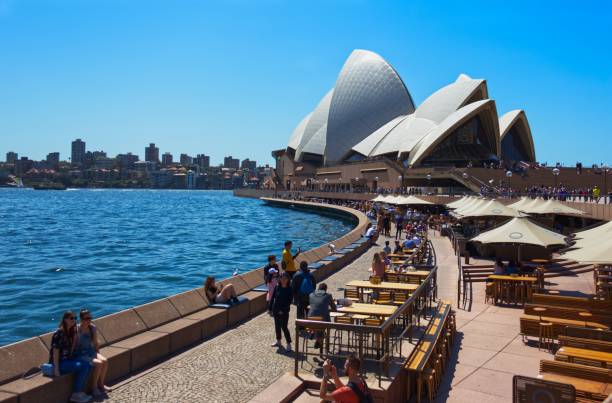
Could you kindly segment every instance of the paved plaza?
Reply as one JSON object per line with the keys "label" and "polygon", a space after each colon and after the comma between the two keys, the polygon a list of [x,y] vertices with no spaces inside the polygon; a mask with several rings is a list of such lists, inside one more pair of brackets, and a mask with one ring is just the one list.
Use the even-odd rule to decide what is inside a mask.
{"label": "paved plaza", "polygon": [[[159,365],[147,372],[139,374],[120,384],[110,394],[109,402],[244,402],[249,400],[283,374],[293,370],[294,360],[293,353],[288,355],[280,352],[270,346],[275,340],[273,319],[265,313],[258,316]],[[373,254],[381,248],[375,246],[368,250],[351,264],[323,281],[328,284],[329,290],[337,298],[343,296],[342,291],[338,291],[345,283],[356,278],[366,278]],[[295,340],[293,323],[295,319],[295,307],[292,307],[289,327]]]}
{"label": "paved plaza", "polygon": [[[269,346],[275,339],[272,317],[262,314],[151,369],[120,383],[110,395],[110,402],[246,402],[282,375],[293,370],[293,355],[281,353]],[[457,309],[457,259],[447,238],[441,238],[432,234],[431,238],[437,255],[439,269],[438,280],[440,298],[450,299],[457,313],[458,336],[453,356],[436,399],[441,402],[510,402],[512,394],[512,377],[515,373],[534,377],[538,374],[539,360],[543,358],[552,359],[552,354],[538,350],[536,345],[525,346],[519,335],[519,318],[523,309],[499,307],[484,304],[484,283],[476,284],[471,310]],[[349,280],[367,277],[373,253],[381,249],[375,245],[351,264],[325,280],[335,297],[343,295],[340,289]],[[556,278],[551,287],[592,293],[592,273],[587,273],[576,277]],[[290,324],[296,318],[294,308]],[[379,240],[379,246],[385,241]]]}

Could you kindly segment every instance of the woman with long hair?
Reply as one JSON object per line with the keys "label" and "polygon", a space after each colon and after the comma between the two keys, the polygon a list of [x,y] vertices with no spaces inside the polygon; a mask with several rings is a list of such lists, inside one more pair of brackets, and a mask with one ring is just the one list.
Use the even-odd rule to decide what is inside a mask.
{"label": "woman with long hair", "polygon": [[89,362],[93,367],[92,381],[93,387],[93,396],[96,398],[101,397],[111,390],[105,384],[108,368],[108,363],[107,358],[102,355],[99,351],[100,347],[98,339],[97,330],[96,326],[92,322],[92,314],[86,309],[81,309],[79,314],[80,320],[80,324],[78,328],[78,333],[77,356],[81,360]]}
{"label": "woman with long hair", "polygon": [[375,253],[373,256],[372,265],[371,270],[373,275],[380,277],[381,281],[384,277],[385,271],[385,264],[379,253]]}
{"label": "woman with long hair", "polygon": [[227,284],[224,286],[217,286],[215,282],[215,278],[213,276],[209,276],[206,280],[204,286],[206,296],[211,303],[217,303],[224,304],[229,302],[238,303],[239,301],[236,294],[235,290],[232,284]]}
{"label": "woman with long hair", "polygon": [[290,283],[290,279],[288,274],[284,272],[280,277],[278,286],[274,290],[269,306],[269,312],[273,315],[275,327],[276,341],[271,347],[275,347],[282,348],[281,339],[281,330],[284,335],[287,345],[285,352],[291,352],[291,335],[288,326],[289,314],[293,297],[293,292]]}
{"label": "woman with long hair", "polygon": [[49,361],[54,367],[54,375],[58,376],[71,373],[75,373],[75,380],[73,392],[70,398],[70,402],[83,403],[91,400],[91,396],[84,393],[84,389],[92,366],[89,362],[75,358],[75,351],[78,341],[78,333],[76,323],[76,315],[71,311],[65,311],[58,328],[55,332],[52,337]]}

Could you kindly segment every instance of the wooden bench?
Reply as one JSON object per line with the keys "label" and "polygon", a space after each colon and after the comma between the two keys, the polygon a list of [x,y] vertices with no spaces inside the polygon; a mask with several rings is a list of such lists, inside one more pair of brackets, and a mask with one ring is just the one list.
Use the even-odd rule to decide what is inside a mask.
{"label": "wooden bench", "polygon": [[612,326],[612,316],[600,313],[596,313],[584,308],[577,308],[561,306],[550,306],[530,303],[532,304],[525,304],[524,309],[525,315],[539,316],[539,312],[535,312],[534,308],[539,307],[543,307],[547,310],[542,314],[548,317],[558,318],[572,320],[580,322],[581,320],[584,326],[585,318],[579,315],[582,313],[588,313],[592,315],[587,318],[589,322],[598,323],[602,325],[603,328]]}
{"label": "wooden bench", "polygon": [[577,397],[598,400],[604,400],[611,391],[609,383],[612,379],[612,372],[607,369],[588,366],[557,361],[545,360],[540,360],[540,374],[539,378],[547,380],[570,384],[575,387]]}
{"label": "wooden bench", "polygon": [[612,315],[612,301],[607,301],[588,298],[546,294],[534,293],[532,297],[532,303],[536,305],[555,306],[587,310],[597,314]]}
{"label": "wooden bench", "polygon": [[562,347],[555,353],[555,360],[561,361],[605,368],[610,368],[612,365],[612,353],[603,352],[599,351],[575,347],[569,347]]}
{"label": "wooden bench", "polygon": [[[403,369],[416,376],[417,394],[417,402],[421,401],[424,378],[427,374],[427,369],[431,370],[432,365],[432,361],[434,361],[436,349],[447,331],[450,317],[452,313],[450,303],[443,300],[437,308],[435,313],[424,334],[419,341],[403,367]],[[430,388],[430,396],[434,393]],[[429,388],[433,387],[430,383]]]}
{"label": "wooden bench", "polygon": [[596,329],[581,327],[572,326],[568,326],[565,330],[564,336],[583,338],[586,339],[605,341],[608,342],[612,342],[612,331],[600,329]]}
{"label": "wooden bench", "polygon": [[[559,336],[565,334],[565,328],[569,326],[575,327],[584,326],[585,320],[571,320],[546,316],[545,314],[540,317],[543,322],[550,322],[553,326],[552,330],[554,339],[558,339]],[[522,315],[520,318],[520,334],[525,337],[526,336],[539,337],[539,331],[540,315]],[[588,321],[589,326],[594,328],[607,329],[604,325]]]}
{"label": "wooden bench", "polygon": [[559,335],[559,343],[561,347],[573,347],[587,349],[595,351],[599,351],[608,353],[612,353],[612,342],[582,338]]}

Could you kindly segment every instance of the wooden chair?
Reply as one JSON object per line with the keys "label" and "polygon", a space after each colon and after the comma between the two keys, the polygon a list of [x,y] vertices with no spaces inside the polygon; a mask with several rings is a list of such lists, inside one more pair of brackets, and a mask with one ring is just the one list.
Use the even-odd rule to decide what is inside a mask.
{"label": "wooden chair", "polygon": [[[365,349],[367,351],[372,351],[373,355],[375,355],[378,359],[380,356],[380,351],[382,346],[382,342],[380,334],[375,334],[371,339],[369,334],[367,334]],[[382,319],[369,317],[363,321],[363,325],[368,326],[374,326],[376,327],[382,325]]]}
{"label": "wooden chair", "polygon": [[[344,345],[343,342],[343,335],[344,331],[335,328],[332,338],[332,346],[330,347],[333,351],[337,351],[339,353]],[[339,316],[335,318],[335,323],[354,324],[354,319],[349,316]],[[352,332],[348,331],[347,334],[347,346],[350,351],[350,349],[354,338]],[[337,350],[334,348],[337,347]]]}
{"label": "wooden chair", "polygon": [[398,283],[400,282],[399,279],[398,275],[394,274],[386,274],[386,280],[387,282]]}
{"label": "wooden chair", "polygon": [[390,291],[380,291],[378,294],[378,298],[377,298],[373,300],[375,304],[392,304],[391,293]]}
{"label": "wooden chair", "polygon": [[344,292],[344,298],[347,299],[348,299],[354,302],[361,302],[360,297],[360,295],[357,289],[345,289]]}
{"label": "wooden chair", "polygon": [[[302,339],[302,347],[301,351],[304,352],[306,360],[309,350],[309,342],[310,336],[303,336]],[[321,332],[321,329],[310,328],[306,326],[302,328],[302,331],[310,334],[312,332]],[[315,321],[323,321],[323,317],[319,316],[312,316],[305,319]],[[322,342],[319,348],[321,356],[322,355],[323,349],[323,344]],[[303,360],[302,363],[303,366]]]}

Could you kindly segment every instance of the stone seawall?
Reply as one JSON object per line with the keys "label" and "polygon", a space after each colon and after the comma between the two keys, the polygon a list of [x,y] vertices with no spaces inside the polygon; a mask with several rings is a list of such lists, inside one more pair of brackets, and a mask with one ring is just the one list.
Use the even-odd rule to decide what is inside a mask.
{"label": "stone seawall", "polygon": [[[110,382],[121,379],[166,359],[177,353],[216,335],[228,328],[263,312],[266,308],[265,293],[253,289],[263,284],[263,268],[258,268],[241,275],[222,280],[220,284],[232,283],[242,302],[228,308],[212,307],[201,287],[96,319],[102,354],[109,358],[109,371],[108,378]],[[73,375],[64,375],[56,379],[44,377],[39,374],[24,380],[21,376],[30,368],[37,367],[48,360],[52,332],[5,346],[0,348],[0,403],[20,403],[46,401],[67,401],[72,388]],[[305,209],[317,212],[326,211],[354,220],[357,224],[349,233],[333,241],[337,250],[350,246],[343,253],[330,257],[327,243],[305,252],[295,260],[311,263],[319,262],[322,266],[313,272],[317,280],[324,278],[348,264],[367,249],[368,243],[358,243],[370,223],[364,213],[345,207],[287,200],[264,199],[266,203],[280,207]]]}

